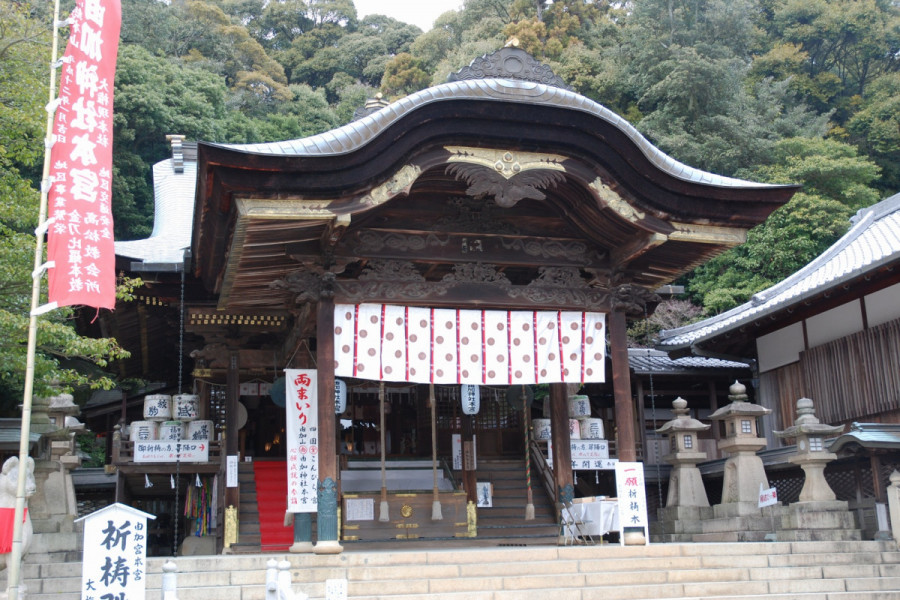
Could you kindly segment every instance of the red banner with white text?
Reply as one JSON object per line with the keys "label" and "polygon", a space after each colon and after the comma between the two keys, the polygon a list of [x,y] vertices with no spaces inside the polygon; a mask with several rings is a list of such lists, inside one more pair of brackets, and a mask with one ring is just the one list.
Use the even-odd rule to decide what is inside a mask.
{"label": "red banner with white text", "polygon": [[120,0],[78,0],[70,18],[70,38],[63,60],[57,106],[53,119],[48,217],[49,301],[61,306],[85,305],[101,308],[113,308],[115,303],[115,254],[111,205],[113,88],[121,19]]}

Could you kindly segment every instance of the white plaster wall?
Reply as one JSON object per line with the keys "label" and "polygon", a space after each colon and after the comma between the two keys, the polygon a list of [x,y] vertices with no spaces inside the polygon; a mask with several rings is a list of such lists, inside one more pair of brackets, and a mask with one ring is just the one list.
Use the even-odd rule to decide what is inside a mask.
{"label": "white plaster wall", "polygon": [[900,318],[900,284],[896,284],[865,297],[865,302],[867,321],[869,327],[874,327],[889,321]]}
{"label": "white plaster wall", "polygon": [[809,347],[812,348],[863,330],[863,324],[861,306],[857,299],[809,318],[806,322]]}
{"label": "white plaster wall", "polygon": [[757,338],[757,352],[760,372],[764,372],[798,361],[800,352],[804,350],[804,344],[802,323],[798,322],[769,334]]}

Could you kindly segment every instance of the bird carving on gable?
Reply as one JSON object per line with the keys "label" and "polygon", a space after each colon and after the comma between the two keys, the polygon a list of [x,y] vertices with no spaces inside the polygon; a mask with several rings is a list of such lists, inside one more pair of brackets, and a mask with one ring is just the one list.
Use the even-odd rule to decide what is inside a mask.
{"label": "bird carving on gable", "polygon": [[538,189],[545,189],[550,186],[555,186],[566,178],[562,172],[547,170],[531,170],[517,173],[508,178],[496,170],[480,165],[454,163],[447,167],[446,172],[455,176],[456,180],[464,180],[469,186],[466,191],[467,196],[479,199],[491,195],[497,205],[504,208],[510,208],[523,199],[544,200],[547,196]]}

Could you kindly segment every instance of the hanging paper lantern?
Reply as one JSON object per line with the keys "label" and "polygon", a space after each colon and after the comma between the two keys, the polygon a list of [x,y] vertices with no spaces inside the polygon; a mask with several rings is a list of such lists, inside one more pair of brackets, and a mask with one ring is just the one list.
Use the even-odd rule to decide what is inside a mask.
{"label": "hanging paper lantern", "polygon": [[480,408],[480,390],[479,385],[461,384],[461,390],[462,410],[465,415],[474,415],[478,413]]}
{"label": "hanging paper lantern", "polygon": [[335,379],[335,410],[336,414],[341,414],[346,411],[347,403],[347,388],[346,384],[343,380]]}

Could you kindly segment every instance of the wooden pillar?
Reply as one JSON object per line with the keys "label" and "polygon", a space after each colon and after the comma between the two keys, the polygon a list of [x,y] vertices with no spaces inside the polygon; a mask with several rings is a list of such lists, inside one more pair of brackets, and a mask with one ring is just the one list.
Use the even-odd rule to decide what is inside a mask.
{"label": "wooden pillar", "polygon": [[614,388],[617,451],[618,459],[623,462],[635,462],[637,458],[635,442],[634,421],[634,412],[631,391],[631,383],[627,349],[627,326],[624,312],[615,311],[609,314],[610,356],[612,364],[613,389]]}
{"label": "wooden pillar", "polygon": [[551,425],[551,438],[553,446],[553,474],[558,503],[571,502],[574,496],[574,483],[571,465],[571,452],[569,424],[567,386],[563,383],[553,383],[549,385],[550,391]]}
{"label": "wooden pillar", "polygon": [[340,553],[343,549],[338,540],[338,478],[336,421],[334,396],[335,390],[334,357],[334,301],[331,288],[323,280],[323,289],[318,302],[317,317],[317,353],[318,413],[318,443],[319,453],[318,470],[317,525],[318,539],[314,549],[316,554],[331,554]]}
{"label": "wooden pillar", "polygon": [[881,461],[879,456],[873,453],[870,456],[870,466],[872,478],[873,492],[876,502],[881,503],[886,503],[887,500],[885,487],[881,479],[880,473],[881,471]]}
{"label": "wooden pillar", "polygon": [[472,415],[462,415],[461,439],[463,456],[463,482],[467,497],[467,501],[477,503],[477,476],[476,472],[477,460],[477,443],[475,439],[475,427],[474,422],[476,418]]}
{"label": "wooden pillar", "polygon": [[[229,352],[228,366],[226,376],[226,401],[225,434],[225,456],[237,455],[239,435],[237,429],[238,408],[240,390],[239,381],[239,349],[231,348]],[[239,510],[239,487],[226,487],[224,497],[226,507],[233,506]]]}

